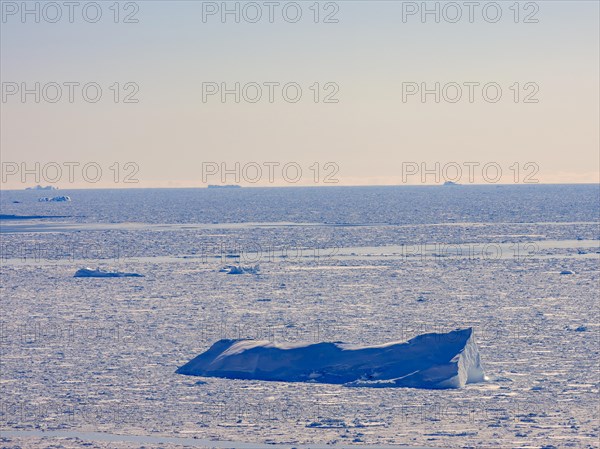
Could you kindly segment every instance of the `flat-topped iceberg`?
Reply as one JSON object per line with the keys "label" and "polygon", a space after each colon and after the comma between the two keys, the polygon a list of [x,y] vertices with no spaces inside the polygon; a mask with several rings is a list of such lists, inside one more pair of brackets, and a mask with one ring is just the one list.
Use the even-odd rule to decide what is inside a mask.
{"label": "flat-topped iceberg", "polygon": [[114,272],[103,270],[99,268],[95,269],[85,267],[87,268],[78,269],[74,276],[75,277],[98,277],[102,278],[111,277],[143,277],[143,275],[135,273],[125,272],[120,272],[116,271]]}
{"label": "flat-topped iceberg", "polygon": [[72,199],[68,196],[57,196],[53,197],[47,197],[39,198],[38,201],[41,202],[70,202],[71,200]]}
{"label": "flat-topped iceberg", "polygon": [[178,369],[177,374],[238,379],[293,382],[312,382],[371,387],[407,387],[433,389],[460,388],[466,384],[484,381],[485,376],[480,363],[480,358],[471,327],[444,333],[432,333],[420,335],[406,342],[396,342],[374,346],[360,346],[329,342],[310,344],[280,344],[267,341],[247,340],[221,340],[215,343],[209,349]]}
{"label": "flat-topped iceberg", "polygon": [[236,265],[227,265],[218,271],[223,272],[229,274],[259,274],[260,270],[259,265],[250,266]]}
{"label": "flat-topped iceberg", "polygon": [[32,187],[28,187],[24,190],[58,190],[58,188],[50,185],[46,186],[37,185]]}

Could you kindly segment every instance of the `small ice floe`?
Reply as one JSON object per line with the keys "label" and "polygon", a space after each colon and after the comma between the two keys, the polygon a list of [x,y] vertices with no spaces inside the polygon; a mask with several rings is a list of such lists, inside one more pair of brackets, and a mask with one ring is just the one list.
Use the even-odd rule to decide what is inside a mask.
{"label": "small ice floe", "polygon": [[221,269],[220,272],[224,272],[228,274],[259,274],[260,269],[258,264],[253,266],[232,265],[228,265]]}
{"label": "small ice floe", "polygon": [[570,270],[563,270],[559,273],[562,275],[570,275],[574,274],[574,272]]}
{"label": "small ice floe", "polygon": [[54,197],[50,197],[52,198],[47,197],[43,197],[38,199],[39,202],[70,202],[71,198],[68,196],[58,196]]}
{"label": "small ice floe", "polygon": [[332,419],[324,419],[320,421],[315,421],[310,423],[306,425],[306,427],[315,428],[339,429],[351,427],[343,420],[330,418]]}
{"label": "small ice floe", "polygon": [[369,387],[374,388],[405,387],[435,389],[460,388],[469,383],[481,382],[486,380],[471,327],[444,333],[432,333],[420,335],[407,342],[396,342],[374,346],[359,346],[333,342],[322,342],[314,344],[296,344],[244,339],[238,340],[221,340],[177,370],[177,374],[235,379],[289,382],[312,382],[344,385],[350,387]]}
{"label": "small ice floe", "polygon": [[113,272],[100,269],[101,268],[94,269],[86,267],[78,270],[73,277],[92,277],[97,278],[130,277],[145,277],[142,275],[137,273],[125,272],[119,272],[117,271]]}

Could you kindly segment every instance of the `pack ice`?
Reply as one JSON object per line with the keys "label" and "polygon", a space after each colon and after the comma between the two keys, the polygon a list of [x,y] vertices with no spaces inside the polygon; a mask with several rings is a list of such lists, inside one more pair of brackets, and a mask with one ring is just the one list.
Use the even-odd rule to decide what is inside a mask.
{"label": "pack ice", "polygon": [[460,388],[469,383],[480,382],[485,380],[478,349],[474,340],[472,328],[464,328],[445,333],[431,333],[420,335],[406,342],[395,342],[374,346],[360,346],[329,342],[322,342],[314,344],[291,344],[252,340],[219,340],[206,351],[179,368],[176,373],[187,375],[241,379],[292,382],[312,382],[371,387],[406,387],[432,389]]}

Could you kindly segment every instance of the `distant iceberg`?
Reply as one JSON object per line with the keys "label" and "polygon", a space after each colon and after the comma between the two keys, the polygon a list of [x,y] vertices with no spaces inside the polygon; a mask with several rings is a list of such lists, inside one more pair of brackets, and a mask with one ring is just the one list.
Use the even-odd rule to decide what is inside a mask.
{"label": "distant iceberg", "polygon": [[37,185],[33,187],[28,187],[24,190],[58,190],[58,188],[50,185],[46,186]]}
{"label": "distant iceberg", "polygon": [[144,277],[143,275],[135,273],[121,272],[112,272],[103,270],[99,268],[95,269],[85,267],[87,268],[78,269],[74,276],[75,277],[94,277],[98,278],[117,277]]}
{"label": "distant iceberg", "polygon": [[444,333],[431,333],[418,336],[406,342],[397,342],[374,346],[359,346],[328,342],[312,344],[283,344],[253,340],[220,340],[206,351],[179,368],[176,373],[186,375],[240,379],[291,382],[311,382],[337,384],[356,387],[406,387],[432,389],[461,388],[467,384],[485,381],[485,375],[480,363],[480,358],[471,327]]}
{"label": "distant iceberg", "polygon": [[220,272],[225,272],[228,274],[258,274],[260,270],[259,264],[252,266],[232,265],[228,265],[221,269]]}
{"label": "distant iceberg", "polygon": [[71,200],[72,199],[68,196],[58,196],[50,198],[48,197],[39,198],[38,201],[41,202],[70,202]]}

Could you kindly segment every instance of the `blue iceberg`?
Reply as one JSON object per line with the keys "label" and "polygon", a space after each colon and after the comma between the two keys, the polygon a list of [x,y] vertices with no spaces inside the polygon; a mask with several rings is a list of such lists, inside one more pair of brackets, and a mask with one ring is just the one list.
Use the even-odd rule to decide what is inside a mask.
{"label": "blue iceberg", "polygon": [[291,344],[252,340],[220,340],[205,352],[179,368],[176,373],[186,375],[240,379],[291,382],[312,382],[367,387],[407,387],[433,389],[460,388],[469,383],[482,382],[486,378],[480,362],[480,356],[470,327],[445,333],[431,333],[420,335],[406,342],[396,342],[374,346],[361,346],[332,342],[324,342],[313,344]]}

